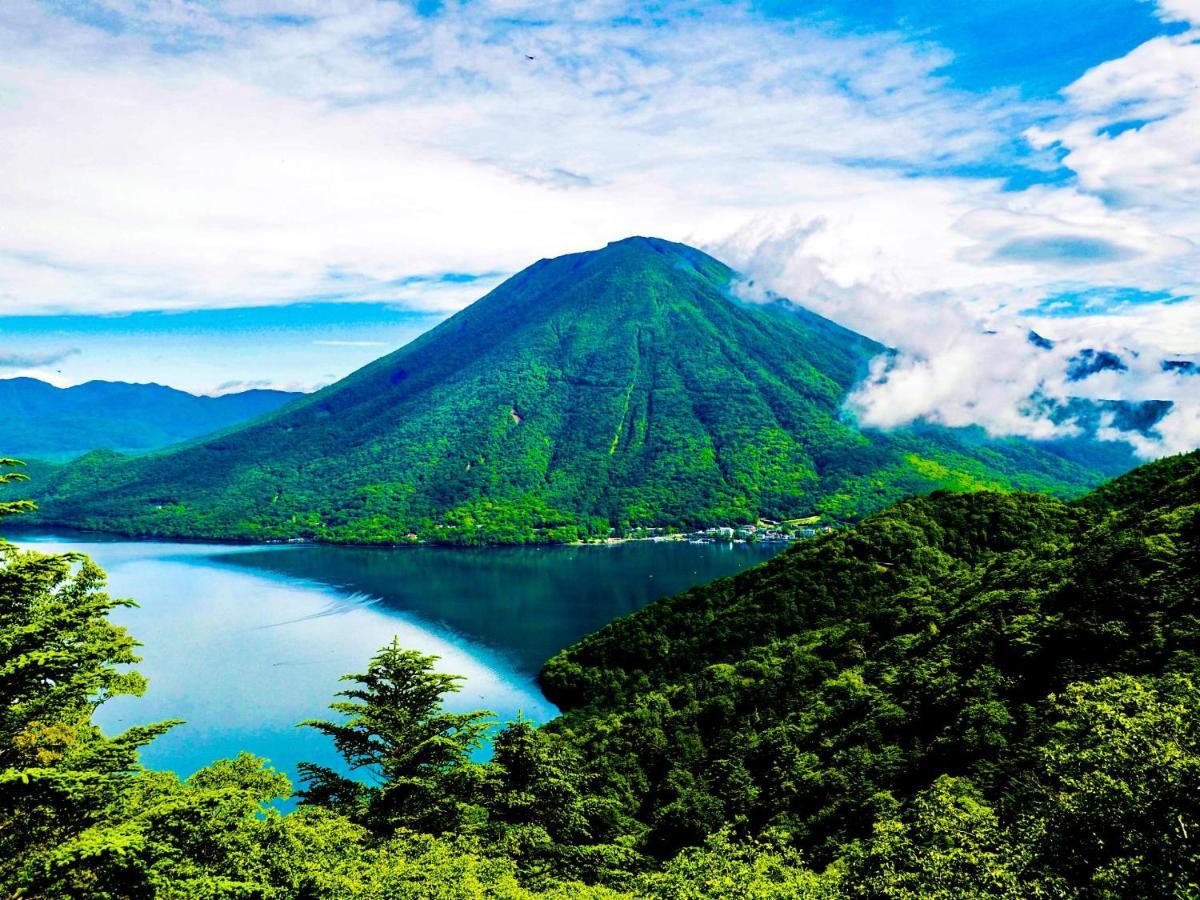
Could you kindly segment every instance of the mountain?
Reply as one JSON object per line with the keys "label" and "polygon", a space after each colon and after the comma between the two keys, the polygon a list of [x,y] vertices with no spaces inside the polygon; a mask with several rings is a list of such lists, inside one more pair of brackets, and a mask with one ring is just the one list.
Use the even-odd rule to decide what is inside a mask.
{"label": "mountain", "polygon": [[665,600],[616,621],[553,658],[540,675],[547,693],[566,713],[548,729],[589,761],[583,780],[602,796],[615,797],[636,845],[663,859],[724,829],[793,847],[815,871],[833,875],[848,897],[1127,897],[1192,896],[1200,855],[1200,452],[1143,466],[1072,504],[1034,494],[944,493],[906,500],[851,527],[795,546],[757,568]]}
{"label": "mountain", "polygon": [[795,306],[743,304],[731,298],[732,270],[694,248],[650,238],[629,238],[596,251],[539,261],[408,345],[264,419],[172,451],[128,460],[105,454],[86,458],[32,487],[43,507],[40,520],[138,534],[247,539],[289,539],[382,543],[422,540],[468,543],[568,540],[644,526],[671,527],[815,516],[834,521],[853,519],[906,495],[938,488],[1020,487],[1069,494],[1099,482],[1099,473],[1017,440],[989,441],[980,432],[925,428],[887,433],[860,430],[842,411],[842,401],[881,345]]}
{"label": "mountain", "polygon": [[33,378],[0,379],[0,406],[6,413],[0,424],[0,443],[6,455],[21,458],[66,460],[100,448],[136,453],[161,448],[236,425],[277,409],[303,394],[271,390],[252,390],[215,397],[198,396],[158,384],[93,381],[62,389]]}

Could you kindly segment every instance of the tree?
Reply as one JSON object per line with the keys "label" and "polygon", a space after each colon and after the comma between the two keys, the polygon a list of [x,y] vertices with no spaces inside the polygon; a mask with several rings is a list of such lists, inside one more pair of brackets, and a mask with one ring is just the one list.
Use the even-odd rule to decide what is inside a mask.
{"label": "tree", "polygon": [[1007,898],[1015,899],[1050,896],[1038,884],[1021,880],[1021,871],[1028,855],[1014,844],[976,788],[967,780],[943,775],[930,787],[916,796],[909,807],[877,820],[871,839],[852,845],[843,863],[845,869],[840,880],[842,896],[860,898],[886,897],[901,900],[971,900],[978,897]]}
{"label": "tree", "polygon": [[1121,675],[1087,683],[1074,683],[1051,701],[1047,725],[1036,750],[1031,795],[1024,797],[1023,839],[1037,848],[1039,865],[1090,897],[1136,898],[1196,896],[1200,889],[1200,700],[1193,678],[1170,673],[1158,679]]}
{"label": "tree", "polygon": [[[0,519],[10,516],[32,511],[36,509],[36,504],[28,500],[17,500],[0,502]],[[28,480],[28,476],[21,472],[13,471],[0,471],[0,485],[13,483]],[[13,470],[26,464],[22,461],[10,458],[0,458],[0,470]]]}
{"label": "tree", "polygon": [[372,658],[366,673],[342,676],[357,685],[337,694],[345,699],[331,703],[330,708],[344,717],[343,721],[308,720],[300,724],[328,734],[352,771],[365,772],[375,783],[371,785],[358,783],[326,767],[305,763],[299,767],[306,786],[300,795],[305,802],[336,808],[381,834],[403,827],[434,834],[455,828],[460,822],[485,775],[483,767],[471,762],[471,754],[483,744],[492,713],[485,711],[455,714],[442,710],[443,695],[460,690],[461,677],[434,672],[438,657],[401,649],[395,640]]}
{"label": "tree", "polygon": [[516,826],[528,825],[542,828],[557,841],[572,843],[584,842],[589,836],[589,825],[584,814],[580,785],[582,778],[580,762],[575,751],[522,718],[511,723],[497,735],[494,741],[493,767],[496,773],[490,810],[498,820]]}
{"label": "tree", "polygon": [[533,883],[544,884],[551,878],[570,878],[588,882],[621,882],[631,872],[644,867],[646,860],[638,853],[613,841],[621,831],[619,805],[596,786],[596,779],[587,775],[579,751],[560,735],[538,728],[521,717],[498,733],[493,741],[494,755],[489,768],[491,775],[485,800],[492,839],[520,864],[524,877]]}
{"label": "tree", "polygon": [[[38,884],[53,868],[43,851],[67,848],[101,821],[138,769],[137,750],[176,723],[169,722],[134,728],[110,739],[91,722],[94,710],[107,700],[122,694],[141,695],[146,683],[138,673],[117,669],[138,662],[133,637],[106,618],[115,607],[133,605],[103,593],[104,573],[83,554],[48,554],[26,551],[0,540],[0,880],[7,884]],[[105,857],[126,853],[129,835],[112,833],[92,839],[84,856],[64,858],[55,879],[82,886],[92,882]],[[26,501],[0,503],[0,517],[18,514],[33,507]],[[24,477],[11,471],[0,474],[0,484],[10,484]],[[0,465],[11,469],[19,462],[5,458]]]}
{"label": "tree", "polygon": [[799,854],[791,849],[778,847],[766,842],[746,843],[733,841],[728,828],[709,836],[703,847],[688,847],[659,870],[639,876],[636,883],[639,893],[664,900],[831,900],[842,895],[838,892],[836,875],[820,875],[805,867]]}

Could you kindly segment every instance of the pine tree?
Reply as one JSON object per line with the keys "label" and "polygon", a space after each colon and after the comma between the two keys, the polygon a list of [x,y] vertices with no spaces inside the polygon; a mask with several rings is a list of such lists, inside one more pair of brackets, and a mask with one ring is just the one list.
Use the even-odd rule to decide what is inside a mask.
{"label": "pine tree", "polygon": [[[104,573],[82,553],[50,554],[24,551],[0,539],[0,882],[33,885],[44,879],[89,885],[106,858],[125,854],[127,834],[93,830],[138,768],[137,750],[176,724],[169,722],[134,728],[110,739],[91,722],[94,711],[109,698],[124,694],[141,695],[146,681],[136,673],[117,669],[138,662],[136,643],[125,629],[108,622],[109,611],[132,602],[112,599],[104,590]],[[0,518],[32,509],[28,501],[0,502]],[[34,865],[38,849],[54,848],[53,858]],[[19,472],[0,473],[0,485],[24,479]],[[21,463],[5,458],[0,465],[10,469]]]}
{"label": "pine tree", "polygon": [[439,834],[459,824],[486,774],[483,767],[471,762],[471,754],[482,746],[493,714],[484,710],[454,715],[443,710],[442,697],[460,689],[461,677],[433,671],[437,658],[401,648],[395,640],[372,658],[366,673],[342,676],[356,685],[337,694],[345,699],[331,703],[330,708],[344,717],[343,721],[307,720],[300,725],[316,728],[330,737],[352,771],[368,773],[375,785],[360,784],[328,768],[308,763],[299,766],[305,787],[300,796],[306,803],[333,806],[380,834],[402,827]]}

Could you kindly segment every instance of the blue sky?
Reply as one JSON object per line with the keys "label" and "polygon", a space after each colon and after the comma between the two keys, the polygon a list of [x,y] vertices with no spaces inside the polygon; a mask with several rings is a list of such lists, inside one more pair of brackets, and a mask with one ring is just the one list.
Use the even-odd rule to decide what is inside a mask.
{"label": "blue sky", "polygon": [[33,363],[57,380],[119,379],[138,382],[170,382],[194,389],[222,392],[268,387],[302,391],[322,386],[404,344],[442,320],[443,314],[408,310],[389,303],[311,302],[263,307],[135,312],[116,315],[49,315],[0,317],[0,330],[11,355],[0,362],[28,371]]}
{"label": "blue sky", "polygon": [[923,0],[891,0],[823,2],[804,3],[791,0],[766,0],[753,5],[767,15],[791,21],[813,18],[826,22],[837,33],[901,31],[908,40],[934,43],[953,54],[943,71],[957,86],[973,91],[986,91],[1002,87],[1016,87],[1023,97],[1051,98],[1091,67],[1123,55],[1154,36],[1183,30],[1181,23],[1164,23],[1151,3],[1104,0],[1016,0],[952,3]]}
{"label": "blue sky", "polygon": [[[1166,377],[1154,360],[1200,354],[1200,324],[1194,300],[1200,281],[1200,2],[1193,0],[1022,0],[966,2],[636,2],[632,0],[424,0],[7,0],[0,8],[0,344],[0,375],[31,374],[65,383],[96,377],[158,381],[205,393],[250,383],[311,388],[343,375],[478,297],[505,276],[542,257],[586,249],[638,232],[687,241],[726,259],[762,285],[900,348],[852,400],[864,421],[886,427],[921,418],[1039,436],[1060,427],[1028,415],[1029,393],[1176,399],[1158,450],[1200,442],[1200,416],[1180,379]],[[1069,384],[1065,363],[1082,347],[1118,348],[1147,364]],[[1031,326],[1056,342],[1043,352],[1024,339]]]}

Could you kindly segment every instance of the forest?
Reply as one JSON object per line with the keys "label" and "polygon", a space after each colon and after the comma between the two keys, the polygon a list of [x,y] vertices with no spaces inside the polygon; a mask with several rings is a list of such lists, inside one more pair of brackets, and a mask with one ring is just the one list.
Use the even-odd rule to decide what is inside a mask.
{"label": "forest", "polygon": [[[185,779],[140,766],[137,753],[174,724],[165,722],[105,735],[91,718],[110,697],[143,691],[135,638],[107,618],[123,601],[105,593],[104,573],[80,554],[50,555],[0,545],[0,886],[9,897],[396,897],[931,898],[1006,897],[1144,898],[1200,894],[1200,453],[1146,465],[1072,502],[1032,493],[945,492],[905,499],[851,526],[796,545],[758,568],[654,603],[561,651],[541,671],[543,688],[565,713],[543,727],[511,721],[492,733],[489,713],[447,713],[441,701],[461,683],[431,658],[390,643],[345,680],[328,719],[303,723],[328,735],[346,762],[344,772],[308,765],[295,786],[251,752],[212,764]],[[29,513],[30,500],[0,504],[3,517]],[[4,485],[21,480],[19,464],[4,460]],[[471,755],[487,739],[495,752],[485,763]],[[294,793],[299,803],[285,814],[273,804]]]}

